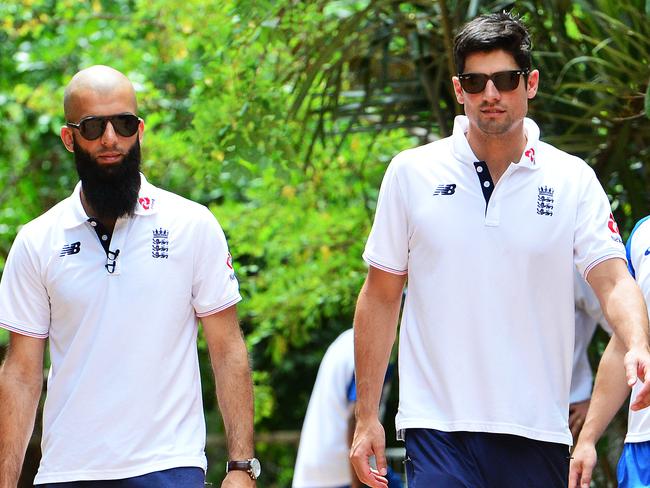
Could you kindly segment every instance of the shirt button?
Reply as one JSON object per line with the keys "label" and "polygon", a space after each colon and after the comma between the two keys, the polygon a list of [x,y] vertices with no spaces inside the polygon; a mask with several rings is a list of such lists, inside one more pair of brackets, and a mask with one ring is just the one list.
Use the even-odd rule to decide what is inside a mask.
{"label": "shirt button", "polygon": [[481,166],[477,166],[476,169],[477,172],[480,173],[483,171],[483,167]]}
{"label": "shirt button", "polygon": [[105,241],[108,239],[108,236],[106,235],[102,235],[101,238],[104,242]]}
{"label": "shirt button", "polygon": [[91,226],[95,227],[97,226],[97,222],[93,220],[91,220],[90,223]]}
{"label": "shirt button", "polygon": [[485,181],[483,184],[484,187],[486,188],[490,187],[490,183],[489,181]]}

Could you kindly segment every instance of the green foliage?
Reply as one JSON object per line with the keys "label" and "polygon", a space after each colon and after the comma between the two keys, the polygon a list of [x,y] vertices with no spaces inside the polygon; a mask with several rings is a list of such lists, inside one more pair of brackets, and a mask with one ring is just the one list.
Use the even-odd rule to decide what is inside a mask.
{"label": "green foliage", "polygon": [[[153,183],[210,206],[227,233],[244,299],[238,308],[255,367],[256,421],[259,430],[299,429],[317,368],[326,346],[351,323],[356,297],[366,272],[360,256],[372,219],[379,184],[387,162],[399,150],[448,133],[458,108],[448,82],[453,73],[449,47],[456,27],[479,12],[500,10],[511,2],[453,1],[332,0],[296,1],[205,0],[12,0],[0,4],[0,253],[0,271],[18,228],[69,194],[77,180],[72,159],[59,141],[63,88],[75,71],[93,64],[108,64],[122,71],[134,81],[146,126],[143,169]],[[516,3],[517,11],[527,19],[536,41],[534,59],[542,74],[541,88],[530,114],[541,123],[544,138],[589,160],[606,186],[624,233],[650,208],[648,164],[650,143],[650,26],[647,0],[544,1]],[[265,486],[288,486],[295,446],[259,445],[271,468],[265,475]],[[199,343],[210,432],[220,432],[206,347]],[[0,330],[0,345],[7,342],[8,334]],[[222,475],[210,472],[211,481]]]}

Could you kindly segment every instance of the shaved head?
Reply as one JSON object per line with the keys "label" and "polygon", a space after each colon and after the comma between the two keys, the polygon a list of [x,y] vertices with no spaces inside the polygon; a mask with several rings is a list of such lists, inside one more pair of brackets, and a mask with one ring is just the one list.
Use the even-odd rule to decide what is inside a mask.
{"label": "shaved head", "polygon": [[137,104],[135,92],[133,85],[125,75],[111,67],[100,65],[95,65],[80,71],[74,75],[64,92],[64,113],[67,121],[75,122],[85,115],[94,114],[95,105],[102,105],[93,103],[96,100],[116,100],[124,103],[132,113],[137,114]]}

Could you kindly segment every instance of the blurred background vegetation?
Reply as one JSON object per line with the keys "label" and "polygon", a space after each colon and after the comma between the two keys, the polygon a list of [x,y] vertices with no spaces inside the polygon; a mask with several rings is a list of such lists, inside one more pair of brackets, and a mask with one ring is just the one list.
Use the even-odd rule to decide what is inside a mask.
{"label": "blurred background vegetation", "polygon": [[[541,70],[541,89],[530,110],[547,141],[588,160],[607,190],[624,239],[637,219],[650,213],[649,183],[650,123],[650,0],[542,1],[499,2],[410,0],[6,0],[0,4],[0,272],[18,228],[70,193],[77,179],[73,161],[60,142],[63,88],[76,71],[93,64],[108,64],[122,71],[135,83],[145,123],[144,172],[153,183],[210,206],[227,233],[244,298],[239,308],[255,371],[258,450],[265,472],[258,486],[290,487],[297,437],[319,362],[328,344],[351,323],[355,300],[366,273],[361,254],[371,223],[381,177],[392,156],[400,150],[448,135],[459,108],[453,98],[451,44],[457,27],[479,13],[512,8],[526,19],[534,37],[534,65]],[[200,344],[209,432],[210,480],[216,483],[222,478],[223,443],[204,344]],[[625,426],[625,416],[620,414],[601,444],[601,463],[595,486],[613,486],[613,473]],[[598,334],[590,352],[596,363],[607,337]],[[27,463],[38,462],[37,432]],[[394,443],[390,414],[387,418],[388,442]],[[0,349],[7,343],[7,334],[0,331]]]}

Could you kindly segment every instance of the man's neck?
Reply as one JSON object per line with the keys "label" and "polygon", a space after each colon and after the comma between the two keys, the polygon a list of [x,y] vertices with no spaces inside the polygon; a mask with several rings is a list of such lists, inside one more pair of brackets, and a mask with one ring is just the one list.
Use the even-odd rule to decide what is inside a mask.
{"label": "man's neck", "polygon": [[91,205],[87,200],[84,194],[82,189],[80,193],[80,197],[82,206],[87,216],[97,219],[111,234],[114,229],[117,218],[109,218],[102,216],[98,215]]}
{"label": "man's neck", "polygon": [[521,131],[511,134],[487,135],[477,130],[473,131],[470,129],[466,135],[469,144],[476,157],[481,161],[485,161],[487,165],[494,184],[495,184],[505,172],[511,163],[518,163],[526,146],[527,140],[525,132],[522,127]]}

